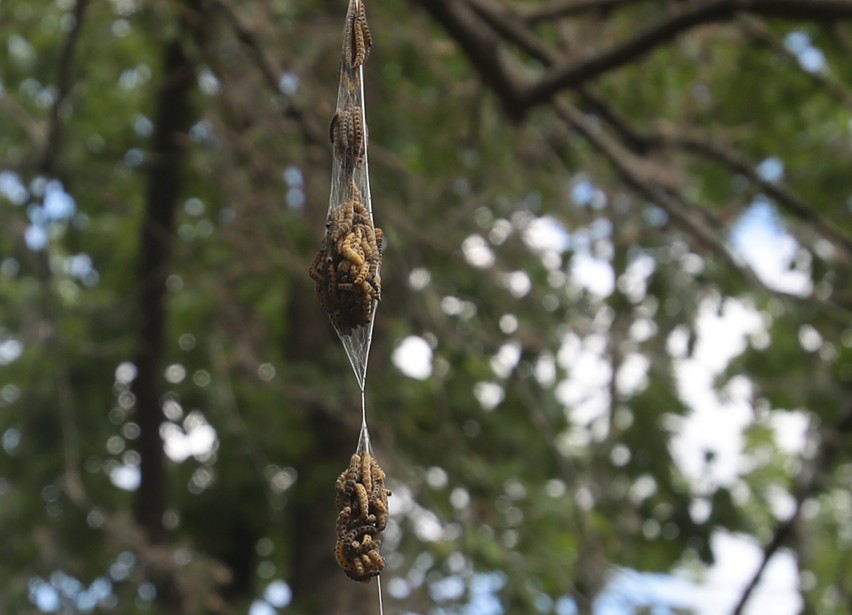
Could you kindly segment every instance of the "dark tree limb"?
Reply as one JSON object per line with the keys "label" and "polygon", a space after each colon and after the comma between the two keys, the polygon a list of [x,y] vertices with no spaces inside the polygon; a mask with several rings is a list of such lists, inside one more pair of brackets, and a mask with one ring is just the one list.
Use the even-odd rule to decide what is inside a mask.
{"label": "dark tree limb", "polygon": [[518,121],[535,106],[545,103],[562,90],[574,88],[634,61],[657,48],[674,40],[684,33],[701,25],[729,21],[741,14],[749,14],[778,19],[831,22],[842,19],[852,19],[852,3],[845,0],[708,0],[688,2],[670,10],[662,17],[626,40],[614,44],[608,48],[585,56],[561,59],[540,77],[534,78],[504,55],[501,38],[484,25],[480,16],[472,9],[474,5],[483,6],[482,0],[414,0],[442,24],[464,50],[481,74],[483,81],[494,89],[509,116]]}
{"label": "dark tree limb", "polygon": [[518,15],[513,12],[495,4],[492,0],[467,0],[483,21],[504,39],[515,44],[527,54],[547,67],[551,67],[559,62],[561,56],[547,45],[527,26],[518,19]]}
{"label": "dark tree limb", "polygon": [[502,44],[503,40],[498,34],[481,16],[473,4],[462,0],[414,0],[439,23],[443,26],[455,41],[460,45],[486,85],[498,96],[504,109],[512,119],[519,121],[527,111],[527,106],[524,102],[525,92],[528,88],[529,78],[520,66],[515,63]]}
{"label": "dark tree limb", "polygon": [[554,100],[551,105],[556,115],[588,141],[611,165],[627,186],[644,198],[660,206],[678,226],[689,234],[700,244],[739,271],[751,282],[762,290],[767,290],[750,269],[746,269],[732,254],[725,243],[724,237],[691,212],[700,210],[682,202],[674,193],[673,187],[666,187],[665,174],[657,165],[653,165],[635,156],[613,137],[600,129],[584,114],[574,106],[563,100]]}
{"label": "dark tree limb", "polygon": [[658,149],[679,149],[718,163],[733,173],[741,175],[746,178],[792,217],[807,224],[820,233],[838,249],[839,257],[845,262],[852,260],[852,238],[828,218],[821,216],[814,206],[800,198],[791,188],[781,181],[768,181],[759,175],[756,164],[717,138],[692,132],[684,128],[666,127],[652,131],[645,132],[635,129],[609,105],[586,89],[581,87],[580,96],[586,107],[602,119],[618,134],[621,141],[637,155],[647,155]]}
{"label": "dark tree limb", "polygon": [[[713,160],[746,177],[792,216],[811,225],[839,248],[846,260],[852,258],[852,240],[830,221],[819,215],[815,208],[798,197],[790,188],[779,182],[770,182],[760,177],[753,163],[718,141],[691,134],[683,130],[669,130],[645,133],[632,127],[606,103],[584,86],[579,86],[577,92],[584,107],[592,111],[614,129],[622,142],[636,155],[644,155],[662,147],[680,148]],[[549,48],[513,14],[499,8],[489,0],[468,0],[479,17],[500,36],[516,45],[531,57],[547,66],[552,66],[558,59],[558,54]]]}
{"label": "dark tree limb", "polygon": [[659,20],[642,29],[630,39],[618,43],[607,49],[585,58],[570,58],[555,66],[524,93],[520,102],[522,106],[528,108],[545,101],[561,90],[578,85],[631,62],[664,44],[668,43],[687,31],[701,25],[731,20],[742,12],[771,18],[813,21],[829,21],[852,18],[852,3],[839,0],[710,0],[701,2],[689,2],[671,11]]}
{"label": "dark tree limb", "polygon": [[692,132],[685,128],[667,127],[645,132],[635,129],[609,105],[585,88],[579,88],[580,98],[586,108],[605,121],[618,135],[620,140],[635,154],[644,156],[660,149],[679,149],[718,163],[733,173],[741,175],[746,178],[792,217],[807,224],[820,233],[838,249],[839,257],[845,262],[852,260],[852,238],[831,220],[819,214],[817,208],[802,199],[783,181],[768,181],[759,175],[756,164],[717,138]]}
{"label": "dark tree limb", "polygon": [[800,221],[808,224],[835,245],[843,262],[852,261],[852,238],[833,222],[820,214],[816,208],[799,197],[791,188],[781,181],[768,181],[759,175],[756,164],[717,138],[693,133],[684,128],[669,127],[645,132],[635,129],[609,105],[587,89],[580,87],[579,92],[584,107],[605,121],[618,135],[620,140],[635,154],[644,156],[660,149],[677,149],[700,156],[724,166],[731,172],[745,177],[791,216]]}
{"label": "dark tree limb", "polygon": [[843,322],[850,322],[849,306],[841,301],[813,296],[804,297],[775,289],[766,285],[749,266],[730,250],[724,236],[718,230],[724,226],[715,214],[689,201],[669,180],[669,176],[664,167],[638,158],[615,138],[603,131],[578,109],[566,101],[559,99],[550,103],[558,117],[584,137],[589,144],[607,160],[626,185],[637,194],[663,209],[677,226],[691,236],[693,240],[738,273],[744,282],[757,292],[774,296],[782,300],[803,304],[817,303]]}
{"label": "dark tree limb", "polygon": [[616,8],[627,5],[634,4],[636,0],[558,0],[550,3],[528,7],[519,6],[517,11],[526,23],[532,24],[557,19],[562,19],[590,13],[599,13],[604,14]]}

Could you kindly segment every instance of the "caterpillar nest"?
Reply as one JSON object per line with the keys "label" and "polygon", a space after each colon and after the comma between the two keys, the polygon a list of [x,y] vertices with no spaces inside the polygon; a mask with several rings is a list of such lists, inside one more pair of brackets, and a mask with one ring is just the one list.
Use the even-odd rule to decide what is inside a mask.
{"label": "caterpillar nest", "polygon": [[359,197],[357,189],[353,189],[353,197],[330,211],[327,218],[326,233],[322,245],[309,270],[310,277],[314,280],[316,293],[323,308],[342,335],[350,335],[355,328],[369,324],[372,318],[374,301],[381,300],[381,281],[379,270],[382,254],[383,233],[381,229],[374,227],[369,214]]}
{"label": "caterpillar nest", "polygon": [[386,528],[388,517],[388,497],[392,493],[384,487],[385,474],[373,457],[366,451],[359,454],[352,454],[349,467],[336,480],[337,534],[335,553],[338,564],[351,579],[367,584],[370,579],[379,575],[386,564],[380,552],[381,542],[380,533]]}

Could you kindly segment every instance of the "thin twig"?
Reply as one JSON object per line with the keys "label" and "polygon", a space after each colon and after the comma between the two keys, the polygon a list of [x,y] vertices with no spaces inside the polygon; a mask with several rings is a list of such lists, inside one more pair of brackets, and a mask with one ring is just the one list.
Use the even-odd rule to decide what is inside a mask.
{"label": "thin twig", "polygon": [[822,445],[816,458],[811,465],[810,471],[802,474],[805,478],[794,492],[795,506],[792,516],[777,525],[769,542],[764,546],[762,559],[757,569],[745,587],[731,615],[741,615],[758,584],[770,560],[781,547],[789,540],[800,514],[803,502],[820,490],[820,484],[826,473],[830,472],[841,451],[847,450],[847,442],[852,429],[852,402],[846,406],[830,429],[824,431],[821,440]]}
{"label": "thin twig", "polygon": [[[580,548],[584,553],[580,561],[584,561],[584,566],[578,572],[571,586],[572,597],[580,603],[583,612],[588,611],[594,596],[599,594],[606,576],[603,539],[596,529],[591,514],[575,502],[573,514],[567,516],[567,522],[580,540]],[[579,467],[577,463],[561,452],[558,443],[558,430],[542,407],[542,401],[537,399],[532,385],[536,380],[527,378],[517,378],[514,382],[514,390],[527,414],[531,424],[545,444],[550,448],[561,479],[568,488],[568,493],[576,493],[584,484],[577,478],[588,475],[587,469]],[[547,393],[548,399],[553,400],[551,393]]]}
{"label": "thin twig", "polygon": [[[245,26],[231,7],[223,0],[214,0],[213,5],[223,16],[240,42],[250,51],[254,63],[268,88],[278,97],[282,96],[279,81],[279,77],[282,73],[274,64],[267,54],[257,35]],[[327,138],[327,133],[318,129],[308,121],[305,111],[292,99],[288,98],[285,108],[288,116],[295,120],[301,131],[306,143],[315,144],[324,142]]]}
{"label": "thin twig", "polygon": [[768,181],[760,176],[754,164],[724,145],[710,138],[671,129],[666,129],[646,136],[643,141],[649,146],[678,147],[701,155],[721,163],[735,173],[741,174],[758,186],[768,196],[789,213],[800,220],[809,223],[842,250],[846,260],[852,259],[852,239],[831,221],[820,216],[817,209],[801,200],[792,190],[781,182]]}
{"label": "thin twig", "polygon": [[49,111],[49,122],[47,134],[47,140],[40,165],[40,171],[46,175],[51,176],[55,175],[56,160],[60,149],[63,130],[63,124],[61,120],[61,114],[63,106],[69,95],[73,84],[72,76],[76,50],[82,29],[85,13],[90,0],[78,0],[75,5],[73,15],[73,23],[65,39],[59,58],[57,69],[55,97]]}
{"label": "thin twig", "polygon": [[[599,129],[578,109],[566,101],[558,99],[550,103],[557,115],[584,137],[595,149],[607,159],[628,187],[664,210],[675,223],[739,274],[754,290],[774,296],[786,301],[817,303],[828,309],[843,321],[849,321],[850,311],[830,300],[809,296],[805,297],[785,292],[768,286],[730,250],[724,238],[713,228],[722,226],[712,213],[685,201],[685,197],[671,187],[660,184],[659,178],[654,177],[654,167],[648,167],[645,162],[637,158],[615,139]],[[706,220],[699,220],[693,212],[698,212]],[[712,227],[706,221],[714,222]]]}
{"label": "thin twig", "polygon": [[621,6],[635,4],[637,0],[560,0],[532,7],[518,6],[517,11],[526,23],[531,24],[576,16],[588,13],[604,13]]}
{"label": "thin twig", "polygon": [[271,500],[271,491],[269,481],[265,479],[265,469],[271,465],[269,458],[259,441],[252,437],[251,431],[246,424],[241,413],[233,386],[225,348],[219,336],[211,336],[208,345],[208,350],[216,378],[216,398],[219,405],[225,414],[225,419],[230,425],[233,432],[240,438],[243,451],[255,467],[257,473],[263,481],[267,500]]}
{"label": "thin twig", "polygon": [[[40,153],[44,150],[47,139],[45,132],[44,126],[40,123],[21,105],[5,92],[0,92],[0,111],[2,111],[17,124],[25,134],[33,149]],[[35,168],[39,165],[31,161],[29,162],[19,162],[14,165],[3,164],[1,168],[31,167]]]}
{"label": "thin twig", "polygon": [[842,81],[836,78],[829,71],[821,71],[807,70],[801,67],[798,57],[787,49],[783,43],[774,35],[765,23],[752,16],[742,15],[738,21],[745,33],[767,47],[773,52],[784,57],[794,66],[800,68],[800,72],[809,78],[818,86],[823,89],[833,98],[848,108],[852,108],[852,93]]}

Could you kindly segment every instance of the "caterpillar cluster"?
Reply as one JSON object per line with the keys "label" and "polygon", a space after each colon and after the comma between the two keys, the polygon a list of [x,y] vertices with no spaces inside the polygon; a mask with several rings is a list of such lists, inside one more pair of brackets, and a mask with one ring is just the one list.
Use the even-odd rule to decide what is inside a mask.
{"label": "caterpillar cluster", "polygon": [[384,487],[385,474],[376,461],[367,451],[360,454],[352,454],[349,467],[336,480],[337,534],[335,553],[338,564],[351,579],[367,584],[370,579],[379,575],[384,568],[385,562],[380,552],[381,542],[380,533],[385,529],[388,519],[388,497],[392,493]]}
{"label": "caterpillar cluster", "polygon": [[357,189],[352,185],[352,198],[328,212],[326,232],[321,248],[310,266],[309,274],[315,284],[315,290],[322,306],[341,335],[349,335],[355,328],[369,324],[372,318],[374,301],[381,300],[381,280],[379,271],[382,255],[383,232],[374,226],[366,208],[360,200]]}
{"label": "caterpillar cluster", "polygon": [[342,173],[341,183],[348,194],[348,200],[331,207],[327,217],[326,232],[320,249],[308,270],[321,305],[341,335],[349,335],[359,327],[369,325],[372,319],[375,303],[381,299],[381,281],[379,273],[382,255],[383,234],[381,229],[375,227],[370,213],[362,201],[356,178],[356,169],[363,167],[366,151],[366,126],[359,101],[360,69],[368,55],[372,42],[362,0],[356,6],[351,3],[347,18],[341,62],[341,96],[328,132],[335,158]]}

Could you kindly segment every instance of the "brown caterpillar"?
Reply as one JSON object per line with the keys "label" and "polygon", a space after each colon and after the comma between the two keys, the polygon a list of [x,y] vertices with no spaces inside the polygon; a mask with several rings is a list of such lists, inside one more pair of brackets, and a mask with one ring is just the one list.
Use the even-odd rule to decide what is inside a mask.
{"label": "brown caterpillar", "polygon": [[349,171],[363,164],[364,148],[364,127],[360,109],[350,105],[337,111],[332,119],[329,129],[330,140],[334,147],[334,153],[337,160],[345,169]]}
{"label": "brown caterpillar", "polygon": [[367,22],[366,17],[363,0],[359,0],[357,10],[350,11],[351,16],[347,26],[347,30],[345,35],[344,54],[347,67],[351,69],[355,69],[363,65],[367,58],[372,44],[372,39]]}

